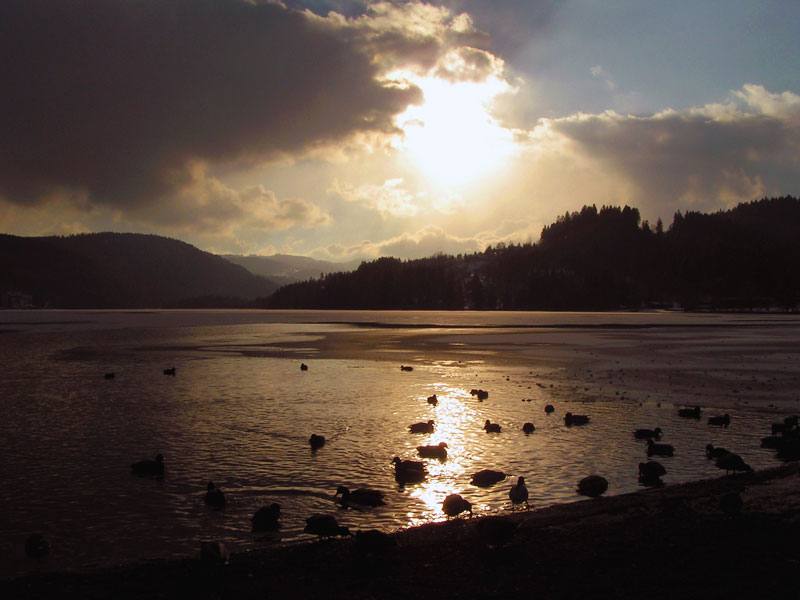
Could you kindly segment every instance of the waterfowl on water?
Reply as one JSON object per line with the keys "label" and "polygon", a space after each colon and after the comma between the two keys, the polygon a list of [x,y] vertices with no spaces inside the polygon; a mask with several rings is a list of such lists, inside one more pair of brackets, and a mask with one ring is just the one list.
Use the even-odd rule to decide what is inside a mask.
{"label": "waterfowl on water", "polygon": [[730,453],[728,450],[720,447],[716,447],[711,444],[707,444],[705,449],[706,455],[708,459],[718,459]]}
{"label": "waterfowl on water", "polygon": [[131,467],[132,474],[142,476],[162,476],[164,473],[164,459],[163,455],[159,453],[154,460],[142,460],[132,464]]}
{"label": "waterfowl on water", "polygon": [[547,404],[546,406],[545,404],[544,410],[546,414],[550,414],[554,412],[555,409],[553,405],[551,404]]}
{"label": "waterfowl on water", "polygon": [[224,507],[226,503],[226,499],[224,493],[219,489],[215,487],[214,483],[209,481],[207,485],[207,491],[204,497],[204,502],[210,506],[219,509]]}
{"label": "waterfowl on water", "polygon": [[42,558],[49,553],[49,544],[42,533],[35,533],[37,534],[32,534],[26,539],[25,548],[26,555],[32,558]]}
{"label": "waterfowl on water", "polygon": [[253,532],[276,531],[280,526],[279,520],[281,508],[279,503],[273,503],[272,504],[263,506],[257,510],[255,514],[251,517],[252,529]]}
{"label": "waterfowl on water", "polygon": [[574,415],[570,412],[567,412],[564,417],[564,421],[566,426],[580,425],[584,425],[589,423],[590,419],[587,415]]}
{"label": "waterfowl on water", "polygon": [[326,439],[323,435],[311,434],[309,439],[309,443],[312,449],[312,450],[316,450],[322,447],[326,443]]}
{"label": "waterfowl on water", "polygon": [[435,425],[434,420],[429,420],[426,422],[422,422],[416,423],[409,425],[409,429],[411,433],[423,433],[421,434],[429,433],[433,433]]}
{"label": "waterfowl on water", "polygon": [[301,371],[306,371],[308,370],[308,366],[304,363],[301,363],[300,368]]}
{"label": "waterfowl on water", "polygon": [[470,484],[480,487],[489,487],[505,479],[507,476],[504,472],[489,469],[485,469],[473,474]]}
{"label": "waterfowl on water", "polygon": [[427,403],[435,407],[438,403],[438,399],[436,394],[433,394],[427,398]]}
{"label": "waterfowl on water", "polygon": [[529,422],[526,422],[522,427],[522,431],[527,434],[533,433],[535,431],[535,427],[533,423]]}
{"label": "waterfowl on water", "polygon": [[666,474],[667,472],[664,466],[660,463],[656,461],[649,461],[647,462],[640,462],[638,466],[639,475],[638,477],[639,481],[647,485],[656,484],[660,482],[660,477]]}
{"label": "waterfowl on water", "polygon": [[449,494],[444,500],[442,504],[442,511],[449,517],[455,517],[464,512],[468,511],[471,517],[472,515],[472,504],[458,494]]}
{"label": "waterfowl on water", "polygon": [[722,415],[714,416],[708,418],[708,424],[710,425],[727,427],[730,423],[730,415],[726,413],[726,414]]}
{"label": "waterfowl on water", "polygon": [[674,452],[674,448],[672,445],[664,444],[657,444],[651,439],[647,439],[647,456],[673,456]]}
{"label": "waterfowl on water", "polygon": [[227,564],[230,559],[230,553],[223,543],[216,541],[203,541],[201,544],[201,561],[205,563],[216,564]]}
{"label": "waterfowl on water", "polygon": [[678,410],[678,414],[680,417],[689,418],[700,419],[701,411],[700,406],[696,406],[693,408],[683,408]]}
{"label": "waterfowl on water", "polygon": [[341,496],[340,503],[346,507],[373,507],[386,504],[383,500],[384,494],[377,490],[363,488],[359,488],[351,492],[346,486],[338,486],[335,496]]}
{"label": "waterfowl on water", "polygon": [[747,464],[744,461],[739,455],[730,452],[725,455],[718,458],[715,464],[717,467],[726,471],[726,476],[729,472],[744,471],[752,471],[753,469]]}
{"label": "waterfowl on water", "polygon": [[524,477],[519,477],[516,484],[511,487],[509,493],[509,498],[512,503],[512,509],[518,505],[524,503],[527,509],[529,508],[528,499],[529,494],[526,485],[525,487]]}
{"label": "waterfowl on water", "polygon": [[400,368],[401,371],[409,372],[414,370],[412,366],[401,365]]}
{"label": "waterfowl on water", "polygon": [[170,367],[172,368],[164,369],[162,374],[170,376],[175,376],[176,374],[176,367]]}
{"label": "waterfowl on water", "polygon": [[319,538],[328,538],[338,536],[351,536],[349,528],[339,525],[335,517],[331,515],[320,515],[318,514],[306,519],[306,526],[302,532],[319,536]]}
{"label": "waterfowl on water", "polygon": [[436,445],[426,445],[417,447],[417,450],[420,456],[424,458],[428,458],[437,459],[443,461],[447,459],[447,451],[448,445],[444,442],[440,442]]}
{"label": "waterfowl on water", "polygon": [[601,496],[608,488],[608,482],[604,477],[597,475],[590,475],[579,481],[577,489],[577,494],[595,498]]}
{"label": "waterfowl on water", "polygon": [[483,400],[488,399],[489,394],[488,391],[474,388],[470,390],[470,394],[473,396],[477,396],[479,400]]}
{"label": "waterfowl on water", "polygon": [[426,473],[424,463],[418,461],[402,460],[398,457],[394,457],[392,461],[395,467],[395,478],[400,484],[409,483],[417,483],[422,481],[426,478]]}
{"label": "waterfowl on water", "polygon": [[501,433],[501,426],[496,423],[491,423],[491,421],[487,419],[484,424],[483,429],[488,433]]}
{"label": "waterfowl on water", "polygon": [[114,372],[104,373],[104,378],[108,380],[109,379],[113,379],[115,378],[115,374]]}
{"label": "waterfowl on water", "polygon": [[637,439],[650,439],[650,438],[658,440],[661,438],[662,432],[661,427],[657,427],[653,429],[636,429],[634,432],[634,437]]}

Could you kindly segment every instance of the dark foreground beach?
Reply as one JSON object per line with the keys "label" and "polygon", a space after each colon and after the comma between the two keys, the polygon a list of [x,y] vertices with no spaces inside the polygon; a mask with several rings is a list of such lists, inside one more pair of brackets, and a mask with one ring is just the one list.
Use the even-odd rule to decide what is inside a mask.
{"label": "dark foreground beach", "polygon": [[[232,555],[229,564],[210,564],[190,559],[131,566],[91,573],[40,574],[0,583],[0,596],[7,598],[302,598],[585,598],[771,598],[796,594],[800,560],[800,464],[791,464],[773,469],[549,507],[541,510],[506,512],[500,517],[465,518],[408,529],[392,535],[387,546],[365,547],[355,538],[319,541],[296,546]],[[731,492],[739,492],[744,503],[739,514],[724,514],[719,499]]]}

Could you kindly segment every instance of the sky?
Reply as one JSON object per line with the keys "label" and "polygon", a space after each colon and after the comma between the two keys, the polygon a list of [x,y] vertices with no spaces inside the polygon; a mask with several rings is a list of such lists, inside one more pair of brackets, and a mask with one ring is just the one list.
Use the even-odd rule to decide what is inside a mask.
{"label": "sky", "polygon": [[637,207],[645,220],[670,223],[675,212],[721,210],[762,197],[800,194],[800,1],[509,0],[372,1],[343,0],[249,1],[237,0],[3,0],[0,13],[0,233],[31,236],[108,231],[152,233],[179,239],[215,253],[303,255],[333,261],[367,260],[383,256],[409,258],[480,251],[490,244],[537,241],[543,226],[587,204]]}

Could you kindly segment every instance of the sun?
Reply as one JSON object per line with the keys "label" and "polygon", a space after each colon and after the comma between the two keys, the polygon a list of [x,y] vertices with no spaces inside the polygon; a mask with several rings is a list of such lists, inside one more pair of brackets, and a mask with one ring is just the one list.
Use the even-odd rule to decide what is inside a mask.
{"label": "sun", "polygon": [[500,126],[490,115],[488,108],[492,99],[509,88],[505,82],[493,77],[481,82],[450,82],[433,76],[413,80],[424,92],[424,104],[412,106],[399,117],[398,123],[405,133],[401,149],[419,174],[443,188],[456,189],[473,184],[476,180],[500,169],[514,152],[515,146],[511,131]]}

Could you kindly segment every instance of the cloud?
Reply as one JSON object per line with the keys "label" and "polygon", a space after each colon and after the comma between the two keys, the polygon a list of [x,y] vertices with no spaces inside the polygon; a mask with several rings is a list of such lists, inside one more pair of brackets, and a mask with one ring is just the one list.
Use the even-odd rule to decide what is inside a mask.
{"label": "cloud", "polygon": [[562,153],[566,141],[578,158],[601,165],[605,172],[600,177],[615,177],[632,191],[631,201],[648,210],[664,206],[671,209],[715,210],[772,193],[787,193],[798,186],[797,170],[800,162],[800,96],[791,92],[774,94],[757,85],[747,85],[732,93],[728,102],[679,111],[670,109],[647,117],[624,115],[609,111],[601,114],[578,114],[559,119],[541,120],[539,130],[548,130],[560,139]]}
{"label": "cloud", "polygon": [[[4,91],[0,98],[0,198],[26,206],[49,199],[84,196],[94,203],[122,208],[138,207],[170,197],[191,185],[198,165],[248,165],[300,153],[363,133],[395,134],[394,117],[422,98],[415,86],[388,84],[371,52],[376,45],[357,33],[358,26],[338,17],[323,19],[273,3],[255,3],[236,0],[90,0],[80,2],[9,0],[0,4],[0,64]],[[405,39],[402,29],[393,28],[398,44]],[[398,58],[411,49],[396,48]]]}
{"label": "cloud", "polygon": [[366,184],[356,187],[351,184],[335,180],[328,192],[347,202],[358,203],[367,208],[379,212],[384,219],[391,217],[410,217],[416,215],[419,211],[419,207],[416,201],[416,197],[403,187],[404,179],[396,178],[385,181],[382,185]]}

